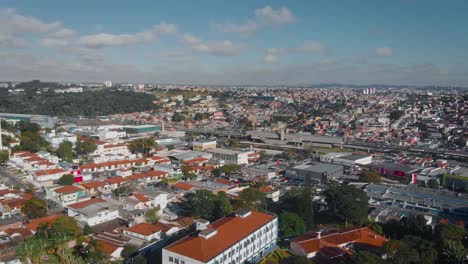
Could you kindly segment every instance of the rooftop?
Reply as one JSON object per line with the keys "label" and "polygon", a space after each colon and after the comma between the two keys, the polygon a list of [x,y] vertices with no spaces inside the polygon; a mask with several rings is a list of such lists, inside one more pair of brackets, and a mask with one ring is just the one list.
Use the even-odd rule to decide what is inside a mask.
{"label": "rooftop", "polygon": [[277,217],[274,215],[252,211],[251,214],[243,218],[235,215],[235,214],[221,219],[209,225],[208,227],[216,230],[218,233],[208,238],[199,237],[197,232],[182,239],[172,244],[165,248],[166,250],[183,255],[202,262],[207,262],[217,256],[236,243]]}

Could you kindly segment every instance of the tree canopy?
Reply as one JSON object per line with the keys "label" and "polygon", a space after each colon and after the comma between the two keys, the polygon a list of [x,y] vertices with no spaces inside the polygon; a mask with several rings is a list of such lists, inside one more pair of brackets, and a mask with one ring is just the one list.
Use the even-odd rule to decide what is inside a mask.
{"label": "tree canopy", "polygon": [[130,143],[129,147],[132,152],[136,153],[140,153],[144,155],[146,157],[150,155],[151,149],[155,148],[157,145],[154,139],[155,138],[139,138],[141,139],[136,139],[130,142]]}
{"label": "tree canopy", "polygon": [[374,183],[378,183],[381,181],[381,177],[379,173],[375,171],[368,170],[361,173],[360,178],[359,176],[360,181],[365,182]]}
{"label": "tree canopy", "polygon": [[46,215],[47,211],[47,205],[45,201],[39,198],[35,197],[33,197],[24,203],[21,208],[22,213],[23,213],[29,218],[36,218],[41,217]]}
{"label": "tree canopy", "polygon": [[68,162],[72,162],[73,158],[73,145],[72,143],[68,141],[65,141],[61,143],[56,151],[57,156],[63,160]]}
{"label": "tree canopy", "polygon": [[72,185],[74,182],[74,178],[76,178],[72,175],[70,174],[66,174],[64,175],[59,179],[57,183],[61,185]]}
{"label": "tree canopy", "polygon": [[361,224],[365,222],[367,218],[369,208],[368,203],[369,198],[366,193],[362,190],[350,185],[339,185],[337,186],[330,186],[325,192],[327,206],[330,212],[338,218],[343,221],[347,222],[349,221],[354,223]]}
{"label": "tree canopy", "polygon": [[86,155],[91,153],[95,151],[97,147],[95,140],[91,138],[89,138],[85,140],[78,140],[75,145],[75,150],[78,155]]}
{"label": "tree canopy", "polygon": [[305,224],[302,218],[298,215],[294,213],[287,212],[283,212],[285,213],[280,214],[279,221],[280,227],[279,225],[280,232],[281,232],[283,236],[287,236],[300,235],[306,232],[306,228]]}
{"label": "tree canopy", "polygon": [[190,193],[187,197],[190,210],[195,216],[212,221],[220,218],[232,213],[233,209],[232,205],[229,198],[225,192],[220,192],[215,195],[211,191],[205,190],[198,190],[194,193]]}

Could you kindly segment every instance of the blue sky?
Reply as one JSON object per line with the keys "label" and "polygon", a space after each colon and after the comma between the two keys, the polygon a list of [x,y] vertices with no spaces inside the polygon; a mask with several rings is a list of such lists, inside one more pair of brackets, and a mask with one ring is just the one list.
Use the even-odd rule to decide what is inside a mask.
{"label": "blue sky", "polygon": [[25,80],[34,79],[64,81],[101,81],[109,79],[119,82],[193,83],[200,84],[307,84],[324,83],[440,85],[468,86],[468,1],[458,0],[372,0],[344,1],[340,0],[280,1],[89,1],[54,0],[43,1],[0,0],[0,80]]}

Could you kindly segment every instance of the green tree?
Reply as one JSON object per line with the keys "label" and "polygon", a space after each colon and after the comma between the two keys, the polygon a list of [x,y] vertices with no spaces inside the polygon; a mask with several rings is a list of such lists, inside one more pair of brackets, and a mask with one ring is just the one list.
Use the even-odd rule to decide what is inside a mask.
{"label": "green tree", "polygon": [[240,166],[236,164],[226,164],[220,168],[220,172],[223,173],[230,175],[231,174],[240,170]]}
{"label": "green tree", "polygon": [[312,228],[315,224],[314,204],[313,203],[313,195],[310,182],[310,178],[306,178],[306,180],[300,196],[301,200],[299,204],[299,213],[298,211],[299,216],[303,219],[306,224],[307,229],[308,229]]}
{"label": "green tree", "polygon": [[382,235],[383,233],[383,227],[378,223],[374,222],[370,224],[369,227],[370,228],[376,233]]}
{"label": "green tree", "polygon": [[65,141],[61,143],[56,151],[57,156],[63,160],[68,162],[72,162],[73,158],[73,145],[71,142]]}
{"label": "green tree", "polygon": [[56,221],[53,225],[52,223],[51,229],[56,233],[63,234],[68,236],[75,237],[81,233],[81,230],[78,223],[74,218],[66,216],[60,216]]}
{"label": "green tree", "polygon": [[85,224],[83,228],[83,234],[85,235],[89,235],[94,233],[94,229],[90,226],[87,224]]}
{"label": "green tree", "polygon": [[278,263],[279,264],[312,264],[312,263],[307,257],[303,256],[289,256],[291,257],[284,258],[279,260]]}
{"label": "green tree", "polygon": [[160,210],[159,206],[157,207],[148,209],[145,214],[146,221],[150,223],[154,223],[158,222],[159,218],[157,215],[157,212]]}
{"label": "green tree", "polygon": [[361,173],[360,178],[359,176],[360,181],[365,182],[374,183],[378,183],[381,181],[381,177],[379,173],[375,171],[368,170]]}
{"label": "green tree", "polygon": [[189,166],[182,166],[181,169],[183,175],[183,179],[186,180],[190,180],[198,177],[197,176],[192,170],[191,170]]}
{"label": "green tree", "polygon": [[465,249],[458,243],[454,241],[448,241],[442,251],[441,256],[441,263],[448,264],[460,264],[464,263],[464,259],[466,255]]}
{"label": "green tree", "polygon": [[35,197],[33,197],[24,203],[21,208],[22,213],[26,215],[29,218],[36,218],[41,217],[46,215],[47,211],[47,205],[45,201],[39,198]]}
{"label": "green tree", "polygon": [[155,138],[143,138],[141,139],[136,139],[130,142],[130,143],[129,147],[132,152],[137,153],[142,153],[144,157],[148,157],[150,155],[151,149],[155,148],[157,145],[154,139]]}
{"label": "green tree", "polygon": [[9,154],[8,151],[0,151],[0,164],[4,164],[4,163],[8,162],[9,158]]}
{"label": "green tree", "polygon": [[368,203],[368,197],[366,193],[362,190],[350,185],[340,185],[336,186],[331,186],[325,191],[325,195],[327,206],[330,212],[334,215],[339,219],[345,222],[347,226],[348,221],[355,223],[361,224],[365,222],[367,218],[369,208]]}
{"label": "green tree", "polygon": [[233,212],[233,208],[229,198],[227,194],[222,191],[217,193],[217,196],[215,202],[214,217],[217,219],[221,218]]}
{"label": "green tree", "polygon": [[436,240],[442,247],[446,246],[449,242],[449,241],[453,241],[458,243],[461,244],[463,239],[464,239],[465,233],[465,232],[464,228],[456,225],[450,224],[439,224],[435,226],[434,231],[434,235]]}
{"label": "green tree", "polygon": [[214,213],[216,196],[210,191],[206,190],[198,190],[194,193],[189,194],[187,198],[188,200],[188,204],[191,210],[197,217],[209,220],[214,220]]}
{"label": "green tree", "polygon": [[428,187],[432,189],[439,189],[439,182],[435,179],[430,179],[427,184]]}
{"label": "green tree", "polygon": [[94,152],[97,148],[97,146],[95,140],[91,138],[89,138],[85,140],[78,140],[75,145],[75,150],[77,154],[82,155],[86,155]]}
{"label": "green tree", "polygon": [[138,252],[138,248],[134,246],[124,246],[123,250],[121,252],[121,257],[126,260],[127,259],[134,255]]}
{"label": "green tree", "polygon": [[294,213],[287,212],[283,212],[285,213],[280,214],[279,222],[280,224],[279,228],[283,236],[289,236],[300,235],[306,232],[306,228],[305,224],[302,218],[298,215]]}
{"label": "green tree", "polygon": [[66,174],[64,175],[59,179],[57,183],[61,185],[72,185],[74,182],[74,176],[70,174]]}
{"label": "green tree", "polygon": [[261,203],[262,204],[265,200],[265,194],[257,189],[253,188],[248,188],[241,191],[238,196],[243,206],[254,210],[258,210]]}
{"label": "green tree", "polygon": [[367,251],[359,251],[350,258],[349,259],[347,262],[347,263],[352,264],[378,264],[383,263],[382,258],[377,255]]}
{"label": "green tree", "polygon": [[390,114],[389,119],[390,117],[391,122],[395,121],[400,118],[400,117],[404,115],[404,111],[398,110],[393,110],[395,111],[391,111]]}

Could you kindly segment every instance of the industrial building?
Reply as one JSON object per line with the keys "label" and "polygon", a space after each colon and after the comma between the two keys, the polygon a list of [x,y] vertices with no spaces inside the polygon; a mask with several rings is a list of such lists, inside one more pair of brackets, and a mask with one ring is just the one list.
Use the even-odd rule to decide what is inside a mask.
{"label": "industrial building", "polygon": [[286,171],[286,176],[298,180],[303,181],[307,178],[315,183],[326,184],[329,180],[338,179],[343,176],[343,166],[334,164],[329,164],[317,162],[314,163],[304,164],[289,168]]}

